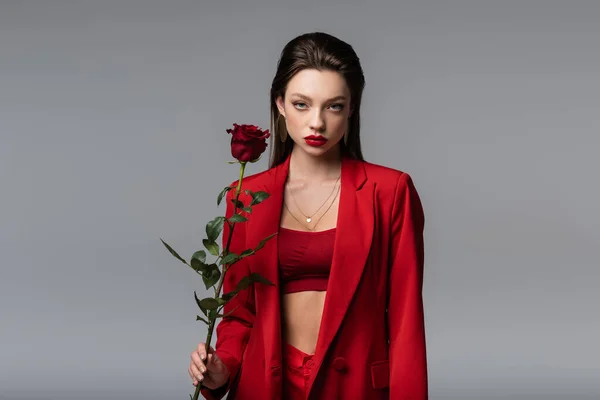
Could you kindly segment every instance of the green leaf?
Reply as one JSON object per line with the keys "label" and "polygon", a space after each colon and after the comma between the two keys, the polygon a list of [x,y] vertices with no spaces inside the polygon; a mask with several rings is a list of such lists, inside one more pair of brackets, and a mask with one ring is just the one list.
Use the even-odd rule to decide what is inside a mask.
{"label": "green leaf", "polygon": [[206,255],[205,251],[201,250],[199,251],[198,251],[193,254],[190,262],[190,266],[197,272],[204,272],[206,269],[205,259],[206,261]]}
{"label": "green leaf", "polygon": [[221,272],[219,268],[216,264],[211,264],[207,266],[206,271],[202,274],[202,278],[205,285],[206,289],[209,289],[215,285],[219,280],[221,276]]}
{"label": "green leaf", "polygon": [[241,207],[241,211],[242,210],[250,214],[252,213],[252,207],[250,206],[246,207]]}
{"label": "green leaf", "polygon": [[205,251],[201,250],[198,250],[200,251],[196,251],[192,256],[192,259],[197,259],[203,263],[205,263],[206,259],[206,255]]}
{"label": "green leaf", "polygon": [[228,164],[234,164],[239,163],[239,161],[227,161]]}
{"label": "green leaf", "polygon": [[198,315],[197,314],[197,318],[196,321],[200,320],[204,322],[205,324],[209,325],[209,321],[208,321],[202,317]]}
{"label": "green leaf", "polygon": [[[214,321],[219,314],[218,313],[218,312],[217,308],[209,310],[209,320],[213,320]],[[216,301],[215,299],[211,299],[211,300],[215,300]]]}
{"label": "green leaf", "polygon": [[214,298],[209,297],[201,300],[200,301],[201,306],[208,310],[212,311],[217,309],[219,306],[218,301]]}
{"label": "green leaf", "polygon": [[220,216],[216,217],[206,225],[206,234],[209,241],[212,242],[216,241],[223,229],[224,222],[226,217]]}
{"label": "green leaf", "polygon": [[248,276],[244,276],[238,283],[235,290],[239,292],[239,291],[247,289],[250,285],[252,283],[249,277]]}
{"label": "green leaf", "polygon": [[205,316],[208,316],[207,311],[207,309],[203,306],[201,302],[198,298],[196,293],[194,290],[194,297],[197,304]]}
{"label": "green leaf", "polygon": [[214,241],[210,241],[207,239],[203,239],[203,244],[205,247],[212,255],[217,256],[219,255],[219,245],[215,242]]}
{"label": "green leaf", "polygon": [[277,234],[277,232],[276,232],[263,239],[259,244],[254,250],[256,252],[263,248],[267,241]]}
{"label": "green leaf", "polygon": [[224,256],[221,261],[221,264],[233,264],[240,256],[233,252],[230,252]]}
{"label": "green leaf", "polygon": [[238,200],[237,201],[234,197],[234,199],[231,199],[231,202],[236,206],[241,209],[245,206],[244,205],[242,201]]}
{"label": "green leaf", "polygon": [[217,200],[217,205],[219,206],[223,198],[227,193],[229,191],[234,188],[227,186],[219,193]]}
{"label": "green leaf", "polygon": [[247,221],[247,218],[239,214],[233,214],[229,219],[230,222],[235,223],[233,222],[238,223]]}
{"label": "green leaf", "polygon": [[250,205],[255,205],[260,203],[267,199],[270,195],[269,193],[262,191],[258,191],[260,192],[252,193],[252,201]]}
{"label": "green leaf", "polygon": [[220,306],[224,305],[226,302],[227,301],[222,298],[219,297],[217,298],[216,299],[219,305]]}
{"label": "green leaf", "polygon": [[254,250],[250,249],[246,249],[248,250],[244,250],[240,255],[240,259],[242,257],[246,257],[250,255],[254,254]]}
{"label": "green leaf", "polygon": [[224,301],[227,302],[231,300],[231,299],[239,292],[235,290],[224,294],[221,296]]}
{"label": "green leaf", "polygon": [[160,239],[161,241],[173,256],[181,261],[186,264],[188,263],[174,250],[174,249],[161,239]]}
{"label": "green leaf", "polygon": [[195,271],[199,273],[204,274],[207,268],[207,264],[201,261],[197,258],[192,258],[190,264],[191,268],[195,270]]}
{"label": "green leaf", "polygon": [[261,159],[262,155],[262,154],[256,159],[249,162],[251,163],[255,163],[259,161]]}
{"label": "green leaf", "polygon": [[264,277],[258,273],[251,273],[249,277],[250,281],[254,283],[256,282],[268,285],[274,286],[274,284]]}

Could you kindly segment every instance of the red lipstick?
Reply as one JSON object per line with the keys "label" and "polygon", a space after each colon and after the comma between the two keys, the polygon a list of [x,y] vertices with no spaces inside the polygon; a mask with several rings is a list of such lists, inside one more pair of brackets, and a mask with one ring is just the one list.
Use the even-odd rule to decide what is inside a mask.
{"label": "red lipstick", "polygon": [[328,140],[324,137],[319,135],[309,135],[304,138],[305,142],[309,145],[314,147],[318,147],[322,146],[327,143]]}

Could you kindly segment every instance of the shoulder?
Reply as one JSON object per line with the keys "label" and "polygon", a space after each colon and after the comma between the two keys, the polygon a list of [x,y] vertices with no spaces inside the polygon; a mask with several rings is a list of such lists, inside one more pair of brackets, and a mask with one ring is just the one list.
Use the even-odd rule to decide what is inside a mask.
{"label": "shoulder", "polygon": [[405,171],[385,166],[363,161],[364,168],[368,179],[374,182],[375,186],[377,187],[378,197],[382,204],[386,204],[392,207],[392,215],[400,215],[403,213],[406,215],[412,215],[417,224],[424,224],[424,212],[420,197],[410,174]]}
{"label": "shoulder", "polygon": [[395,194],[399,189],[400,190],[414,187],[411,175],[406,171],[366,161],[361,161],[368,179],[375,183],[379,190],[390,191]]}

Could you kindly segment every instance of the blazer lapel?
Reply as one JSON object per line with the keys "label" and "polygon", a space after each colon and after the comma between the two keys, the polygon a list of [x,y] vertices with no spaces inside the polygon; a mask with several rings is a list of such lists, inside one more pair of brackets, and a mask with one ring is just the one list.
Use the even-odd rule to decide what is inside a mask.
{"label": "blazer lapel", "polygon": [[[261,314],[260,319],[256,322],[262,324],[265,356],[265,373],[272,375],[266,379],[268,392],[272,394],[269,398],[279,398],[272,395],[281,390],[282,356],[281,314],[280,287],[278,265],[278,246],[279,234],[267,241],[265,246],[252,257],[253,272],[257,272],[274,284],[274,286],[255,284],[256,302],[257,313]],[[248,231],[248,238],[249,244],[253,249],[264,238],[279,231],[281,213],[283,206],[284,186],[287,178],[290,156],[283,163],[267,171],[264,178],[264,182],[258,190],[263,190],[269,193],[270,197],[253,210],[253,215],[250,220],[252,226]]]}
{"label": "blazer lapel", "polygon": [[314,360],[315,368],[308,383],[309,392],[313,384],[324,359],[333,340],[348,310],[350,303],[359,283],[366,264],[372,242],[374,227],[374,182],[367,180],[363,162],[344,158],[342,165],[341,189],[333,257],[330,275]]}

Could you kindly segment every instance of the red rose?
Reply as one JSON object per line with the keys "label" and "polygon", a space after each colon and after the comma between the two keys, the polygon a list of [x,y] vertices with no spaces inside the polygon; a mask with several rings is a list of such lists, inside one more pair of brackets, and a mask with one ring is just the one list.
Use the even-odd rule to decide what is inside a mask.
{"label": "red rose", "polygon": [[262,130],[256,126],[252,125],[239,125],[234,123],[234,128],[225,130],[232,134],[231,145],[231,153],[233,157],[241,162],[248,162],[256,160],[265,151],[267,146],[266,139],[270,137],[270,134],[268,130]]}

